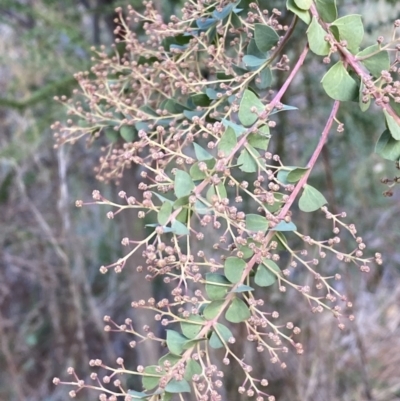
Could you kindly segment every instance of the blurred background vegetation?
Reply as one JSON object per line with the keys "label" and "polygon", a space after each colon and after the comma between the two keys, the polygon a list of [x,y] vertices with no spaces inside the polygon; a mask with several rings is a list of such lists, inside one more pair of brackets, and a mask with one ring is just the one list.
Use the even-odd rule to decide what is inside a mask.
{"label": "blurred background vegetation", "polygon": [[[53,121],[66,119],[66,110],[52,99],[54,95],[70,95],[75,86],[74,72],[89,70],[91,62],[90,46],[113,43],[114,7],[130,4],[139,9],[144,6],[137,0],[0,0],[0,380],[0,401],[52,401],[68,399],[68,388],[53,386],[53,376],[65,377],[67,366],[73,366],[84,378],[89,372],[88,360],[98,358],[113,364],[117,356],[123,356],[128,366],[143,364],[158,351],[151,346],[130,350],[126,335],[104,333],[103,316],[107,314],[120,323],[127,316],[143,326],[147,316],[134,316],[129,306],[133,299],[165,296],[159,283],[145,288],[137,278],[133,267],[139,262],[134,259],[121,275],[99,273],[99,266],[116,260],[124,252],[119,241],[133,229],[141,230],[133,216],[111,221],[105,218],[106,209],[101,207],[74,208],[75,199],[89,199],[93,189],[98,189],[112,200],[121,188],[130,194],[135,194],[136,171],[128,171],[119,186],[96,182],[93,170],[98,164],[100,146],[86,147],[84,142],[55,150],[50,126]],[[271,383],[271,391],[279,401],[375,400],[380,401],[400,401],[400,382],[397,377],[400,359],[400,191],[390,198],[383,197],[384,185],[379,182],[382,177],[392,178],[397,172],[393,163],[386,162],[373,153],[374,145],[385,125],[380,113],[361,113],[354,104],[344,104],[339,115],[346,128],[343,134],[333,133],[312,179],[327,197],[333,210],[346,212],[369,247],[369,253],[382,252],[385,263],[366,276],[343,267],[339,261],[320,268],[326,271],[339,270],[345,277],[346,290],[354,303],[357,321],[342,334],[330,315],[314,316],[303,302],[276,294],[270,295],[268,302],[275,303],[285,321],[292,320],[303,329],[302,339],[306,352],[301,358],[290,354],[286,371],[275,368],[266,361],[258,361]],[[325,69],[318,58],[310,55],[303,71],[284,99],[284,103],[297,106],[302,112],[282,113],[272,144],[286,164],[301,165],[307,161],[329,111],[330,101],[322,93],[319,83]],[[396,0],[339,0],[339,16],[349,12],[362,14],[366,28],[365,45],[373,44],[378,36],[389,37],[394,19],[400,18],[400,6]],[[303,232],[313,232],[316,238],[325,230],[315,217],[301,214],[296,221]],[[161,0],[155,2],[165,17],[178,13],[182,0]],[[235,376],[228,376],[227,399],[237,399]],[[289,56],[294,59],[303,46],[292,39]],[[268,7],[284,8],[283,0],[259,1]],[[78,397],[83,400],[97,399],[97,394],[86,392]],[[282,74],[275,77],[274,87],[279,87],[286,77]],[[291,17],[283,12],[282,18],[285,23]],[[305,26],[299,22],[297,30],[304,32]],[[251,353],[243,346],[242,354]]]}

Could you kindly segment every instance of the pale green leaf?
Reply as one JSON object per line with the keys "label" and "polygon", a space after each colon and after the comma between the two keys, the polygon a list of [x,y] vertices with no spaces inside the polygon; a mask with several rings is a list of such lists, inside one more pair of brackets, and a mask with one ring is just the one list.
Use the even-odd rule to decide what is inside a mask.
{"label": "pale green leaf", "polygon": [[227,198],[227,194],[226,189],[223,182],[222,184],[222,182],[217,185],[211,185],[207,191],[206,196],[206,198],[211,204],[213,196],[217,195],[219,199],[223,199]]}
{"label": "pale green leaf", "polygon": [[272,73],[270,68],[266,67],[260,72],[258,77],[255,82],[258,89],[265,89],[270,87],[272,82]]}
{"label": "pale green leaf", "polygon": [[191,194],[195,187],[195,185],[192,179],[188,173],[182,170],[177,170],[175,176],[174,187],[174,191],[177,198],[179,198],[187,196]]}
{"label": "pale green leaf", "polygon": [[306,184],[304,188],[303,192],[299,200],[299,208],[304,212],[312,212],[317,210],[321,208],[327,201],[323,195],[316,189],[310,185]]}
{"label": "pale green leaf", "polygon": [[205,289],[208,296],[210,300],[219,300],[224,298],[229,291],[231,287],[231,283],[227,279],[226,277],[220,274],[214,273],[206,273],[206,282]]}
{"label": "pale green leaf", "polygon": [[256,161],[249,151],[247,149],[243,149],[240,154],[238,159],[237,162],[241,171],[248,173],[253,173],[257,171],[258,170],[258,166]]}
{"label": "pale green leaf", "polygon": [[[249,259],[252,255],[253,257],[254,252],[249,246],[245,245],[239,245],[238,248],[239,251],[243,253],[243,259]],[[248,242],[250,241],[248,240],[247,240]]]}
{"label": "pale green leaf", "polygon": [[172,232],[177,235],[189,235],[190,233],[190,232],[186,225],[181,222],[177,220],[174,220],[171,225]]}
{"label": "pale green leaf", "polygon": [[231,293],[237,293],[248,292],[255,291],[253,290],[255,289],[250,286],[244,284],[240,284],[240,285],[236,287],[236,288],[231,291]]}
{"label": "pale green leaf", "polygon": [[347,48],[353,53],[358,52],[359,47],[362,41],[364,34],[364,29],[361,17],[360,15],[347,15],[336,20],[332,23],[331,27],[336,27],[338,31],[340,40],[345,40],[347,43]]}
{"label": "pale green leaf", "polygon": [[318,13],[320,17],[324,22],[331,23],[336,20],[337,16],[337,13],[336,0],[316,0],[316,2],[315,2]]}
{"label": "pale green leaf", "polygon": [[309,169],[309,168],[296,167],[288,173],[287,177],[287,181],[290,183],[293,183],[298,181],[306,174]]}
{"label": "pale green leaf", "polygon": [[244,301],[238,298],[234,298],[232,302],[229,306],[225,314],[225,316],[226,320],[232,323],[239,323],[244,321],[250,318],[251,314],[249,310],[249,308],[244,302]]}
{"label": "pale green leaf", "polygon": [[170,401],[172,399],[173,395],[172,393],[166,392],[162,392],[164,393],[160,393],[159,397],[161,397],[160,400],[161,401]]}
{"label": "pale green leaf", "polygon": [[312,4],[312,0],[294,0],[297,7],[301,9],[306,11],[310,8]]}
{"label": "pale green leaf", "polygon": [[104,133],[107,139],[112,143],[118,142],[119,136],[118,132],[113,129],[114,128],[108,127],[104,129]]}
{"label": "pale green leaf", "polygon": [[229,339],[234,337],[230,329],[224,325],[219,323],[217,323],[215,329],[210,338],[209,343],[210,347],[215,349],[222,348],[224,345],[220,338],[227,343],[228,343]]}
{"label": "pale green leaf", "polygon": [[286,5],[287,9],[292,12],[296,15],[304,22],[308,25],[309,25],[311,21],[311,17],[309,11],[306,11],[299,8],[296,4],[294,0],[287,0]]}
{"label": "pale green leaf", "polygon": [[166,332],[167,333],[166,340],[167,346],[170,352],[176,355],[180,355],[183,352],[185,343],[189,340],[188,339],[187,337],[178,332],[173,330],[167,329]]}
{"label": "pale green leaf", "polygon": [[189,383],[184,379],[181,380],[171,379],[168,383],[165,388],[166,391],[173,394],[178,393],[190,392],[191,391]]}
{"label": "pale green leaf", "polygon": [[[250,126],[254,124],[258,119],[257,113],[261,113],[265,108],[263,104],[257,96],[251,91],[246,89],[243,94],[241,99],[239,108],[238,117],[241,123],[245,126]],[[256,112],[253,112],[252,109],[256,109]]]}
{"label": "pale green leaf", "polygon": [[181,358],[179,355],[176,355],[171,353],[167,353],[167,354],[161,357],[158,361],[158,365],[162,367],[164,366],[164,362],[168,361],[170,364],[175,365],[179,360],[180,362]]}
{"label": "pale green leaf", "polygon": [[222,119],[222,124],[227,128],[229,127],[233,129],[237,137],[238,137],[245,132],[246,132],[246,128],[245,128],[242,126],[225,119]]}
{"label": "pale green leaf", "polygon": [[385,159],[389,160],[396,161],[400,160],[400,141],[393,138],[389,130],[385,130],[382,134],[378,140],[375,148],[375,152]]}
{"label": "pale green leaf", "polygon": [[266,150],[268,147],[270,138],[263,135],[259,133],[250,133],[247,138],[248,143],[255,148]]}
{"label": "pale green leaf", "polygon": [[296,225],[292,222],[287,223],[286,221],[282,220],[282,221],[278,223],[275,227],[271,228],[271,230],[276,231],[297,231],[297,229]]}
{"label": "pale green leaf", "polygon": [[385,110],[384,109],[384,113],[386,120],[387,126],[392,136],[395,140],[400,140],[400,127],[399,125],[393,117]]}
{"label": "pale green leaf", "polygon": [[261,231],[265,232],[268,229],[269,223],[267,219],[264,216],[256,214],[247,214],[245,220],[246,229],[252,231],[256,232]]}
{"label": "pale green leaf", "polygon": [[195,181],[204,180],[207,176],[206,172],[199,169],[199,162],[195,162],[190,168],[190,169],[189,173],[191,178]]}
{"label": "pale green leaf", "polygon": [[243,57],[243,61],[246,66],[251,67],[258,67],[265,63],[267,60],[268,59],[261,58],[251,55],[247,55]]}
{"label": "pale green leaf", "polygon": [[265,53],[272,49],[277,43],[279,39],[279,36],[274,29],[269,26],[264,24],[256,23],[255,26],[254,37],[256,44],[258,48],[261,52]]}
{"label": "pale green leaf", "polygon": [[224,273],[226,277],[230,282],[235,284],[239,282],[246,267],[246,263],[244,260],[237,257],[229,257],[225,260],[224,269]]}
{"label": "pale green leaf", "polygon": [[200,375],[202,372],[202,368],[198,362],[192,359],[189,359],[186,364],[185,372],[184,374],[184,378],[189,381],[191,381],[194,375]]}
{"label": "pale green leaf", "polygon": [[201,215],[208,214],[210,214],[213,210],[213,209],[207,206],[201,201],[197,199],[194,205],[194,208],[197,213]]}
{"label": "pale green leaf", "polygon": [[357,54],[357,58],[361,60],[362,63],[375,78],[380,78],[382,70],[388,71],[390,68],[390,59],[388,51],[379,49],[379,45],[375,44],[375,45],[370,46],[363,50]]}
{"label": "pale green leaf", "polygon": [[273,260],[263,258],[263,263],[258,266],[254,279],[256,284],[261,287],[266,287],[271,285],[275,283],[277,279],[276,273],[280,273],[280,268]]}
{"label": "pale green leaf", "polygon": [[207,320],[211,320],[215,318],[221,311],[225,301],[223,300],[217,300],[212,302],[206,306],[203,312],[204,316]]}
{"label": "pale green leaf", "polygon": [[329,96],[335,100],[344,101],[351,101],[357,98],[358,94],[358,88],[357,84],[354,79],[350,76],[348,72],[344,66],[342,61],[339,61],[329,69],[322,79],[322,85],[325,91]]}
{"label": "pale green leaf", "polygon": [[225,156],[228,156],[237,144],[237,137],[233,129],[234,128],[228,127],[222,136],[218,144],[218,150],[223,152]]}
{"label": "pale green leaf", "polygon": [[137,132],[134,126],[125,125],[121,127],[119,132],[120,132],[121,137],[127,142],[131,142],[135,139]]}
{"label": "pale green leaf", "polygon": [[314,17],[307,31],[307,35],[310,48],[315,54],[322,56],[328,55],[330,50],[330,44],[325,39],[327,33],[321,26],[318,22],[316,18]]}
{"label": "pale green leaf", "polygon": [[204,319],[201,316],[197,315],[190,315],[189,318],[181,322],[180,324],[182,332],[187,338],[191,339],[195,338],[202,328],[202,324],[204,323]]}
{"label": "pale green leaf", "polygon": [[195,154],[198,161],[202,161],[211,160],[215,158],[206,150],[196,143],[192,144],[194,145]]}
{"label": "pale green leaf", "polygon": [[142,378],[142,384],[144,389],[146,390],[150,390],[158,386],[160,378],[162,377],[158,371],[157,372],[158,366],[154,366],[153,365],[145,367]]}
{"label": "pale green leaf", "polygon": [[167,201],[163,203],[158,213],[157,218],[159,224],[163,226],[166,224],[172,212],[172,203]]}

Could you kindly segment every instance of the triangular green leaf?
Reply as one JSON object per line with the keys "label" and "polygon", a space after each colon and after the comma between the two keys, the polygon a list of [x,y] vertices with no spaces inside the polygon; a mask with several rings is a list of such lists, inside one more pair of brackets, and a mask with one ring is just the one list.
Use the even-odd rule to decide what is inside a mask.
{"label": "triangular green leaf", "polygon": [[255,148],[266,150],[268,147],[270,138],[258,133],[250,133],[247,138],[249,144]]}
{"label": "triangular green leaf", "polygon": [[199,164],[200,163],[196,162],[190,168],[189,174],[194,181],[204,180],[207,176],[206,172],[199,169]]}
{"label": "triangular green leaf", "polygon": [[269,224],[268,220],[263,216],[256,214],[247,214],[245,219],[246,229],[256,232],[261,231],[265,232],[268,228]]}
{"label": "triangular green leaf", "polygon": [[195,211],[200,215],[209,214],[213,211],[213,209],[205,205],[202,201],[198,200],[196,200],[194,207]]}
{"label": "triangular green leaf", "polygon": [[280,273],[280,268],[273,260],[263,258],[263,263],[258,266],[254,280],[257,285],[261,287],[266,287],[271,285],[275,283],[277,279],[275,272]]}
{"label": "triangular green leaf", "polygon": [[307,31],[307,35],[310,48],[315,54],[322,56],[328,55],[330,50],[330,44],[324,39],[327,33],[321,26],[318,22],[316,18],[314,17]]}
{"label": "triangular green leaf", "polygon": [[247,55],[257,57],[255,58],[267,60],[267,54],[259,49],[256,43],[254,38],[251,38],[246,50]]}
{"label": "triangular green leaf", "polygon": [[184,344],[188,341],[187,337],[178,332],[173,330],[168,329],[166,330],[167,334],[166,339],[167,346],[170,352],[176,355],[180,355],[183,352],[184,348]]}
{"label": "triangular green leaf", "polygon": [[177,220],[174,220],[171,225],[172,232],[177,235],[189,235],[190,233],[186,225],[181,222]]}
{"label": "triangular green leaf", "polygon": [[316,0],[316,6],[318,13],[320,17],[324,22],[331,23],[336,20],[337,16],[337,13],[336,0]]}
{"label": "triangular green leaf", "polygon": [[241,284],[235,288],[230,292],[232,293],[237,293],[248,292],[255,291],[253,290],[255,289],[250,286],[242,284]]}
{"label": "triangular green leaf", "polygon": [[304,188],[303,192],[299,200],[299,208],[304,212],[312,212],[317,210],[321,208],[327,201],[323,195],[316,189],[310,185],[306,184]]}
{"label": "triangular green leaf", "polygon": [[191,98],[194,104],[194,105],[204,107],[206,107],[210,105],[211,101],[207,95],[203,93],[199,93],[199,94],[192,95]]}
{"label": "triangular green leaf", "polygon": [[163,367],[164,366],[164,362],[167,361],[171,364],[174,365],[179,361],[181,360],[181,356],[170,353],[167,353],[167,354],[161,357],[158,361],[159,366]]}
{"label": "triangular green leaf", "polygon": [[283,220],[282,221],[275,226],[276,227],[271,228],[271,230],[276,231],[297,231],[297,229],[296,225],[292,222],[290,222],[288,223]]}
{"label": "triangular green leaf", "polygon": [[222,124],[227,128],[229,127],[233,129],[237,137],[238,137],[245,132],[246,132],[246,128],[245,128],[242,126],[225,119],[222,119]]}
{"label": "triangular green leaf", "polygon": [[[257,113],[261,113],[264,109],[264,105],[255,94],[251,91],[246,89],[244,92],[240,103],[238,117],[241,123],[245,126],[250,126],[254,124],[258,119]],[[256,112],[251,111],[255,108]]]}
{"label": "triangular green leaf", "polygon": [[202,161],[211,160],[215,158],[206,150],[196,143],[192,144],[194,145],[195,154],[198,161]]}
{"label": "triangular green leaf", "polygon": [[239,323],[244,321],[250,318],[251,314],[249,308],[244,302],[244,301],[238,298],[234,298],[232,302],[229,306],[225,314],[225,316],[226,320],[232,323]]}
{"label": "triangular green leaf", "polygon": [[222,136],[218,144],[218,150],[223,152],[225,156],[229,156],[234,147],[236,146],[237,142],[237,137],[233,129],[234,128],[228,127],[225,132]]}
{"label": "triangular green leaf", "polygon": [[272,49],[277,43],[279,39],[279,36],[274,29],[269,26],[264,24],[256,23],[255,26],[254,37],[256,44],[258,48],[261,52],[265,53]]}
{"label": "triangular green leaf", "polygon": [[287,0],[286,5],[287,9],[292,12],[296,15],[304,22],[308,25],[309,25],[311,21],[311,17],[309,12],[301,9],[297,6],[294,0]]}
{"label": "triangular green leaf", "polygon": [[390,59],[388,51],[384,50],[380,50],[380,46],[376,44],[371,46],[370,46],[363,50],[357,54],[357,58],[361,60],[362,63],[375,78],[380,77],[382,71],[384,70],[388,71],[390,68]]}
{"label": "triangular green leaf", "polygon": [[375,152],[385,159],[394,161],[398,161],[400,158],[400,141],[394,139],[389,130],[385,130],[382,134],[378,140],[375,148]]}
{"label": "triangular green leaf", "polygon": [[186,367],[184,377],[186,380],[191,381],[194,375],[199,375],[202,373],[202,369],[199,363],[196,361],[192,359],[189,359],[186,364]]}
{"label": "triangular green leaf", "polygon": [[[142,384],[144,389],[146,390],[150,390],[158,386],[159,382],[159,381],[162,376],[157,370],[158,370],[158,366],[154,366],[153,365],[145,367],[142,378]],[[146,376],[147,373],[150,376]]]}
{"label": "triangular green leaf", "polygon": [[265,89],[270,87],[272,82],[272,73],[270,68],[266,67],[259,73],[259,77],[257,78],[256,79],[256,85],[258,89]]}
{"label": "triangular green leaf", "polygon": [[171,379],[168,383],[165,388],[166,391],[173,394],[178,393],[191,392],[190,386],[188,382],[184,379],[181,380]]}
{"label": "triangular green leaf", "polygon": [[350,51],[354,53],[358,52],[359,47],[362,41],[364,34],[364,29],[361,17],[360,15],[347,15],[334,21],[331,26],[336,27],[339,33],[339,39],[347,41],[347,47]]}
{"label": "triangular green leaf", "polygon": [[172,212],[172,203],[167,201],[163,203],[158,213],[157,218],[159,224],[163,226],[166,224]]}
{"label": "triangular green leaf", "polygon": [[119,132],[120,132],[121,137],[127,142],[131,142],[135,139],[137,132],[134,126],[125,125],[121,127]]}
{"label": "triangular green leaf", "polygon": [[240,154],[238,159],[237,162],[241,171],[248,173],[253,173],[257,171],[258,169],[257,163],[254,158],[247,149],[243,149]]}
{"label": "triangular green leaf", "polygon": [[195,185],[192,179],[188,173],[182,170],[177,170],[175,176],[174,187],[174,191],[177,198],[179,198],[187,196],[191,194],[195,187]]}
{"label": "triangular green leaf", "polygon": [[212,334],[210,338],[209,343],[210,347],[215,349],[222,348],[224,345],[222,341],[221,342],[221,338],[226,342],[224,343],[228,343],[229,339],[233,337],[233,335],[229,328],[222,324],[218,323],[217,322],[215,330]]}
{"label": "triangular green leaf", "polygon": [[235,284],[239,282],[246,267],[246,263],[244,260],[237,257],[229,257],[225,260],[224,269],[224,273],[226,277],[230,282]]}
{"label": "triangular green leaf", "polygon": [[224,300],[217,300],[212,302],[206,306],[203,312],[204,316],[207,320],[211,320],[215,318],[221,311],[224,304]]}
{"label": "triangular green leaf", "polygon": [[290,183],[293,183],[298,181],[306,174],[309,169],[309,168],[296,167],[288,173],[287,177],[287,181]]}
{"label": "triangular green leaf", "polygon": [[182,332],[187,338],[191,339],[195,338],[202,328],[202,323],[204,323],[204,319],[201,316],[197,315],[190,315],[190,317],[184,321],[181,321],[180,325],[181,327]]}
{"label": "triangular green leaf", "polygon": [[214,273],[206,273],[206,283],[205,287],[207,295],[211,300],[219,300],[224,298],[229,291],[231,287],[231,283],[227,279],[226,277],[220,274]]}
{"label": "triangular green leaf", "polygon": [[265,63],[267,60],[268,59],[261,58],[251,55],[247,55],[243,57],[243,61],[246,66],[251,67],[258,67]]}
{"label": "triangular green leaf", "polygon": [[348,72],[344,66],[342,61],[339,61],[329,69],[322,79],[322,85],[325,91],[329,96],[335,100],[344,101],[351,101],[358,97],[358,87],[354,79],[350,76]]}
{"label": "triangular green leaf", "polygon": [[306,11],[310,8],[312,4],[312,0],[294,0],[297,7],[301,9]]}
{"label": "triangular green leaf", "polygon": [[397,140],[400,140],[400,127],[394,118],[385,110],[384,109],[384,113],[386,120],[387,126],[393,138]]}

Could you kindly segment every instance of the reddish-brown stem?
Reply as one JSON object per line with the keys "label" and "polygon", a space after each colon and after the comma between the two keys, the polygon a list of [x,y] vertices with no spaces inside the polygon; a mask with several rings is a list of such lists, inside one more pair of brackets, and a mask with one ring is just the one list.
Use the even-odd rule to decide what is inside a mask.
{"label": "reddish-brown stem", "polygon": [[278,217],[283,219],[286,215],[300,191],[305,185],[312,170],[327,140],[328,135],[339,108],[340,103],[339,101],[335,101],[331,112],[316,148],[307,165],[308,169],[307,173],[302,177],[296,185],[288,200],[283,207],[279,213]]}
{"label": "reddish-brown stem", "polygon": [[[370,74],[361,63],[361,61],[347,49],[340,44],[331,33],[332,40],[333,39],[338,50],[341,58],[345,64],[349,65],[360,78],[362,82],[371,78]],[[376,103],[384,110],[386,110],[389,115],[394,118],[398,125],[400,125],[400,118],[389,104],[382,101]],[[325,22],[321,20],[315,5],[311,5],[310,11],[313,16],[318,19],[319,24],[329,33],[330,32],[328,26]],[[380,92],[376,92],[371,94],[376,100],[380,100],[381,96]]]}

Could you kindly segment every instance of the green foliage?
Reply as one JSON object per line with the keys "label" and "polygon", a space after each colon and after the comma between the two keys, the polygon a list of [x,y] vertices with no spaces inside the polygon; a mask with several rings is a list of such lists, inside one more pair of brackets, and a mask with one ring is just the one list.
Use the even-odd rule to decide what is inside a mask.
{"label": "green foliage", "polygon": [[342,61],[338,61],[334,66],[332,66],[324,76],[321,82],[325,91],[332,99],[340,101],[351,101],[358,97],[358,89],[356,81],[352,78],[346,69]]}
{"label": "green foliage", "polygon": [[317,210],[327,203],[325,197],[316,189],[310,185],[306,184],[304,188],[303,192],[299,200],[299,208],[304,212],[312,212]]}
{"label": "green foliage", "polygon": [[[287,9],[294,14],[290,26],[282,26],[277,11],[267,12],[259,5],[242,0],[233,3],[212,1],[201,7],[187,4],[181,17],[173,17],[168,25],[163,23],[150,2],[143,15],[131,9],[129,19],[144,22],[144,37],[133,35],[121,10],[117,11],[123,28],[117,31],[126,48],[119,58],[108,58],[100,52],[90,92],[84,73],[79,79],[83,101],[67,103],[75,123],[57,124],[59,143],[73,142],[84,135],[106,136],[112,142],[103,159],[102,179],[118,178],[132,165],[139,167],[143,181],[138,184],[139,195],[136,199],[120,192],[121,203],[110,202],[95,192],[95,202],[117,208],[117,213],[108,212],[109,219],[126,209],[134,209],[139,219],[148,218],[148,237],[123,242],[136,247],[115,263],[101,268],[104,273],[111,268],[121,270],[127,259],[140,249],[144,262],[139,271],[146,270],[146,280],[162,278],[170,293],[168,298],[133,301],[132,307],[153,312],[164,336],[153,332],[143,335],[138,328],[121,328],[144,341],[154,340],[167,345],[169,354],[160,359],[157,366],[138,367],[134,374],[142,377],[143,386],[149,398],[160,395],[164,399],[190,392],[197,399],[216,399],[221,382],[213,377],[216,370],[214,349],[222,349],[224,365],[235,359],[246,377],[240,394],[270,396],[260,389],[260,381],[233,348],[238,324],[242,325],[250,342],[257,342],[257,352],[268,352],[273,361],[280,361],[279,353],[288,350],[281,342],[288,341],[301,353],[303,347],[292,339],[297,332],[287,336],[285,325],[271,323],[279,314],[264,306],[264,299],[271,300],[273,291],[297,293],[309,303],[313,312],[331,311],[335,317],[340,317],[345,298],[330,280],[340,278],[338,274],[326,276],[315,266],[329,254],[341,261],[352,264],[367,272],[372,259],[363,256],[364,246],[353,225],[345,223],[343,214],[329,212],[325,195],[307,182],[335,123],[339,132],[344,129],[338,113],[341,102],[357,102],[365,113],[372,98],[382,110],[388,127],[377,143],[376,152],[387,159],[398,160],[397,143],[400,139],[399,117],[390,101],[399,86],[391,85],[389,45],[374,45],[358,51],[364,36],[364,26],[360,15],[337,16],[336,2],[329,0],[288,0]],[[282,103],[292,84],[300,79],[307,56],[321,61],[318,72],[325,72],[320,86],[332,108],[318,141],[301,139],[301,143],[310,155],[308,163],[291,161],[304,167],[286,165],[290,154],[279,154],[286,132],[274,130],[298,110],[303,120],[306,112],[301,102],[293,95],[293,106]],[[317,212],[314,219],[326,218],[332,221],[335,237],[318,238],[325,235],[322,228],[314,239],[299,221],[306,219],[303,213]],[[291,271],[299,264],[311,274],[317,295],[306,285],[299,285]],[[354,239],[354,249],[336,249],[341,228]],[[303,44],[300,52],[288,49],[291,39]],[[306,30],[296,30],[297,16],[309,26]],[[309,113],[319,123],[324,113]],[[378,252],[374,259],[380,264],[381,258]],[[143,393],[132,393],[141,399]]]}

